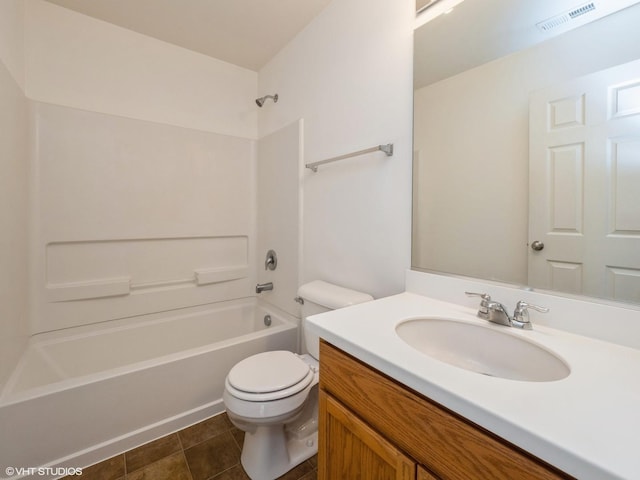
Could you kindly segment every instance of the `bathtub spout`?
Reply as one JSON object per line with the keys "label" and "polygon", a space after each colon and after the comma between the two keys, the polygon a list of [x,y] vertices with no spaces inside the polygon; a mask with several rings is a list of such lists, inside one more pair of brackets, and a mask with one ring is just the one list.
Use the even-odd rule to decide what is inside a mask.
{"label": "bathtub spout", "polygon": [[261,293],[264,291],[269,291],[273,290],[273,285],[272,281],[267,283],[259,284],[256,285],[256,289],[255,290],[257,294]]}

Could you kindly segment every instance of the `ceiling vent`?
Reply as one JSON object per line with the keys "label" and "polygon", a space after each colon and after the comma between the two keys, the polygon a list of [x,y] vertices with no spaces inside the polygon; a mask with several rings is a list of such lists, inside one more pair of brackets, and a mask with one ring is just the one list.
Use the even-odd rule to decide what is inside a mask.
{"label": "ceiling vent", "polygon": [[542,31],[546,32],[565,24],[587,13],[594,11],[596,7],[594,2],[590,2],[580,6],[536,24],[537,28]]}

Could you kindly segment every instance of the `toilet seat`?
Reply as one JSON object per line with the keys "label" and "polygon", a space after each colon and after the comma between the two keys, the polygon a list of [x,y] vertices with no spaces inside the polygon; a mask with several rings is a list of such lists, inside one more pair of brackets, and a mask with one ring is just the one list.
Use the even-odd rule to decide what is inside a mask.
{"label": "toilet seat", "polygon": [[225,381],[225,385],[229,393],[238,399],[256,402],[265,402],[285,398],[296,394],[303,390],[313,381],[315,373],[311,366],[294,353],[287,351],[272,351],[254,355],[243,360],[234,366],[229,373]]}

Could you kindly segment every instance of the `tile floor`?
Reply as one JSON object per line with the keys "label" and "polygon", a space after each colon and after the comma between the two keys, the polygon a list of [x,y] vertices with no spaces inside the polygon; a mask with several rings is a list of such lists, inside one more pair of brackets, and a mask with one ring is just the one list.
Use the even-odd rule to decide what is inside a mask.
{"label": "tile floor", "polygon": [[[66,480],[75,480],[79,478],[83,480],[249,480],[240,463],[240,456],[244,433],[233,426],[225,412],[173,434],[164,437],[84,469],[81,477],[65,477]],[[314,456],[281,477],[280,480],[317,480],[317,460]]]}

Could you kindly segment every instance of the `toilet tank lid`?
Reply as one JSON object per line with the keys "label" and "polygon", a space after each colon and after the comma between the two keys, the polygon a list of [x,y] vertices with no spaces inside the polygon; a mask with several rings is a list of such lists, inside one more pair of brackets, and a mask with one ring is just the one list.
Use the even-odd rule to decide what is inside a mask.
{"label": "toilet tank lid", "polygon": [[317,280],[301,285],[298,290],[298,296],[304,299],[330,309],[337,309],[373,300],[372,295],[331,284],[320,280]]}

